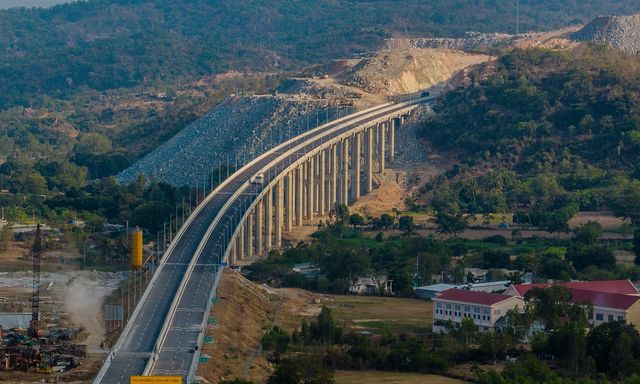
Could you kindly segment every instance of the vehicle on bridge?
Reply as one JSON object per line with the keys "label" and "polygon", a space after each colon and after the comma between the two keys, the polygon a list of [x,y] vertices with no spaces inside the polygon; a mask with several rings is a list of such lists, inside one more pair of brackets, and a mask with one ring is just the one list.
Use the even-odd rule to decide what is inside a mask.
{"label": "vehicle on bridge", "polygon": [[251,183],[254,184],[263,185],[264,183],[264,174],[262,173],[260,173],[251,178]]}

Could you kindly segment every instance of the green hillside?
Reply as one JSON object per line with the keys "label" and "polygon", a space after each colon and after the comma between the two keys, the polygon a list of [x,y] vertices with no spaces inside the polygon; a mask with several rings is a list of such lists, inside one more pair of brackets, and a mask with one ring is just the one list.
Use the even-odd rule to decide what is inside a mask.
{"label": "green hillside", "polygon": [[565,216],[580,210],[614,209],[621,215],[640,221],[640,116],[637,109],[640,104],[640,58],[599,46],[582,46],[571,51],[516,50],[501,57],[494,73],[481,70],[471,74],[471,85],[449,93],[436,107],[439,116],[422,128],[422,134],[441,150],[455,152],[463,162],[445,176],[428,184],[425,193],[439,209],[453,208],[473,213],[522,211],[530,214],[534,221],[552,221],[551,212],[559,212]]}
{"label": "green hillside", "polygon": [[[160,82],[172,83],[230,69],[281,70],[351,55],[374,48],[385,38],[396,35],[437,36],[456,36],[468,31],[515,32],[515,1],[489,0],[434,1],[412,0],[322,0],[318,1],[302,0],[188,0],[93,0],[57,6],[49,9],[14,9],[0,12],[0,108],[16,105],[37,105],[46,101],[45,95],[64,98],[87,89],[104,90]],[[585,21],[598,14],[639,12],[640,5],[632,0],[603,2],[595,0],[581,1],[545,0],[520,3],[521,30],[545,30]]]}

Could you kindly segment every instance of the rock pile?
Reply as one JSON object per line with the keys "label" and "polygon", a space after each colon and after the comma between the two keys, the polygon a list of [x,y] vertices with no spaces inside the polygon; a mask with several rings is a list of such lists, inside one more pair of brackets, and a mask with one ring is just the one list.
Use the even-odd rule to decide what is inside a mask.
{"label": "rock pile", "polygon": [[246,162],[278,143],[323,123],[353,111],[353,107],[333,104],[325,100],[294,99],[285,95],[280,96],[262,95],[264,96],[230,97],[213,109],[200,119],[191,124],[155,150],[116,176],[119,182],[124,183],[134,181],[139,174],[177,186],[209,186],[209,180],[219,167],[228,163],[232,166]]}
{"label": "rock pile", "polygon": [[508,34],[471,32],[467,32],[465,37],[457,38],[426,38],[412,39],[412,44],[417,48],[424,48],[453,49],[468,52],[474,52],[481,51],[486,48],[505,47],[513,45],[519,39],[525,39],[531,37],[528,35],[519,35],[518,37]]}
{"label": "rock pile", "polygon": [[580,30],[572,35],[572,39],[579,41],[593,41],[608,44],[616,48],[628,53],[636,54],[640,53],[640,14],[629,16],[603,16],[595,19]]}
{"label": "rock pile", "polygon": [[400,38],[402,39],[389,39],[382,48],[369,57],[350,63],[351,66],[338,75],[342,82],[367,91],[373,93],[389,95],[398,95],[416,93],[440,83],[445,82],[455,73],[464,68],[489,60],[490,56],[465,52],[455,49],[448,49],[419,47],[418,40]]}

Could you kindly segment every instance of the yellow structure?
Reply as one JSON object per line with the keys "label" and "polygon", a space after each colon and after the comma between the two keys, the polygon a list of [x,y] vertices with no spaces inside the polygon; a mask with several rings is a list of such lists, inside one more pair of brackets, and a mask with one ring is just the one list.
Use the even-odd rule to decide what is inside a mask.
{"label": "yellow structure", "polygon": [[130,384],[182,384],[182,376],[130,376]]}
{"label": "yellow structure", "polygon": [[142,261],[143,253],[142,249],[143,241],[143,234],[141,230],[137,229],[132,231],[131,238],[131,270],[139,270],[142,266]]}

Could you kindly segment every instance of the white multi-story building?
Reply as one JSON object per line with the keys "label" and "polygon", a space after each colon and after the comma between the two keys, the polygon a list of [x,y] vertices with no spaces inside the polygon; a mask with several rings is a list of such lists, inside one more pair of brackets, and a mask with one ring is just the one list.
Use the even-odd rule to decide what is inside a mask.
{"label": "white multi-story building", "polygon": [[464,318],[472,319],[475,325],[482,331],[493,330],[497,320],[506,315],[509,310],[523,310],[525,305],[524,301],[521,297],[508,295],[458,289],[448,289],[432,299],[434,312],[433,319],[433,332],[445,332],[447,323],[451,322],[455,328],[459,328],[462,321]]}

